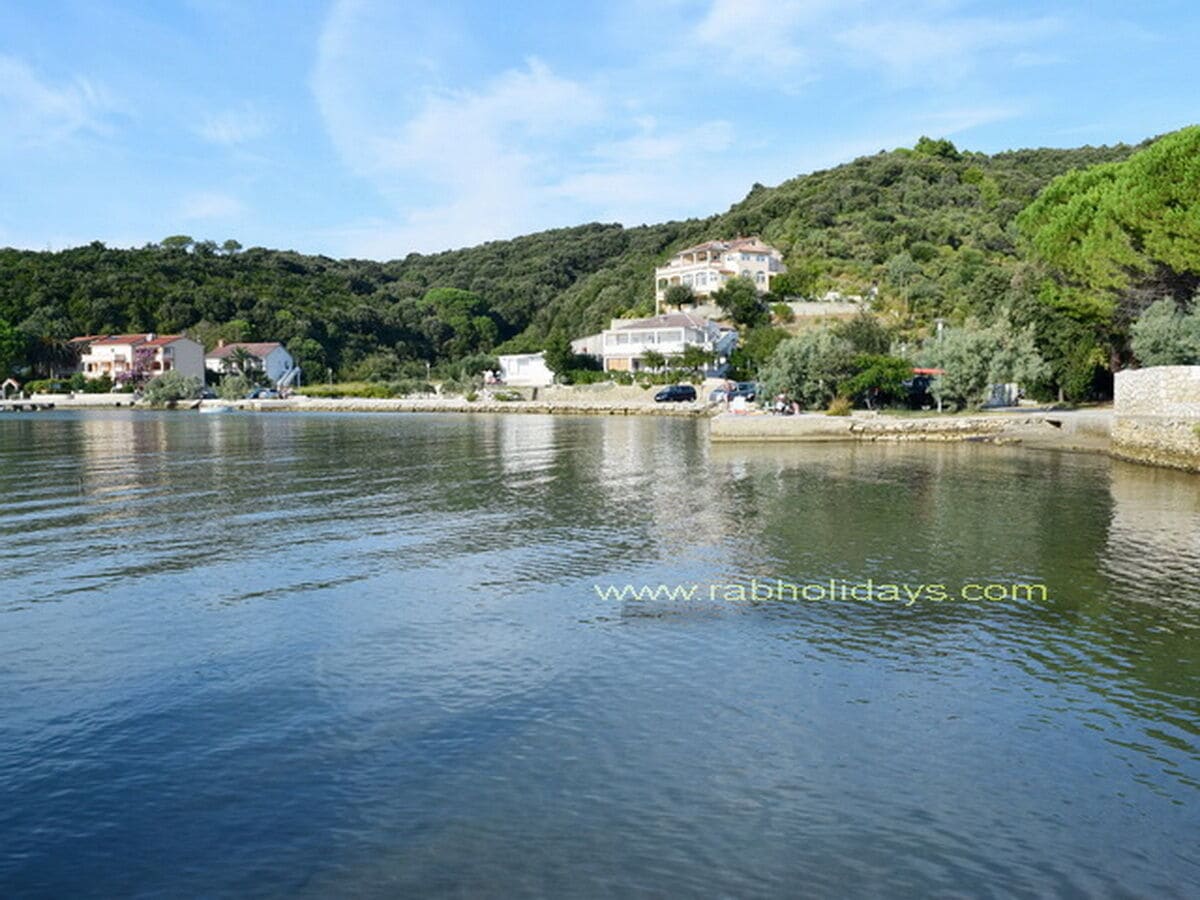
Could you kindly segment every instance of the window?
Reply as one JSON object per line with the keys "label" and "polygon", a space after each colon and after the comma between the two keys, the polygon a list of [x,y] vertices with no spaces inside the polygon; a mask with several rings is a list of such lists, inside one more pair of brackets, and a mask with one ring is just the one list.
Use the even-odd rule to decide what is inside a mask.
{"label": "window", "polygon": [[747,269],[743,269],[741,272],[741,276],[745,278],[751,277],[751,272]]}
{"label": "window", "polygon": [[764,284],[766,279],[764,272],[758,272],[756,275],[756,282],[759,284]]}
{"label": "window", "polygon": [[690,274],[685,274],[683,277],[683,284],[687,286],[691,286],[693,282],[693,276]]}

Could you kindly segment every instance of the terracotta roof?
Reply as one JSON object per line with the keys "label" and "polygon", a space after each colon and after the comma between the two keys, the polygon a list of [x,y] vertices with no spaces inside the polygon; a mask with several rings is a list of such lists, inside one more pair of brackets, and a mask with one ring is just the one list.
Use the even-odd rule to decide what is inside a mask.
{"label": "terracotta roof", "polygon": [[169,335],[154,338],[156,339],[146,341],[143,346],[152,347],[162,347],[178,341],[185,338],[181,335]]}
{"label": "terracotta roof", "polygon": [[219,346],[206,354],[206,359],[226,359],[237,348],[242,348],[253,357],[263,359],[275,350],[281,348],[282,344],[278,342],[236,342]]}
{"label": "terracotta roof", "polygon": [[134,345],[144,343],[147,338],[147,334],[144,333],[140,334],[135,334],[113,335],[103,336],[93,341],[94,344],[103,346],[122,345]]}

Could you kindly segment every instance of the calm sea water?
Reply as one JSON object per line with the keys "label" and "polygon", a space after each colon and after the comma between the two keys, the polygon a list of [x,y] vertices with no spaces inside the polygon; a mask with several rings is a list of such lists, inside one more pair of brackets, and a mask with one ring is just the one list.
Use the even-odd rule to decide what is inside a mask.
{"label": "calm sea water", "polygon": [[[1200,479],[1106,460],[977,446],[710,447],[700,423],[662,419],[419,416],[195,415],[115,413],[0,415],[0,892],[6,896],[357,895],[745,896],[1200,895]],[[711,587],[759,580],[1046,584],[1050,599],[979,602],[732,601]],[[595,586],[700,584],[693,599],[601,599]]]}

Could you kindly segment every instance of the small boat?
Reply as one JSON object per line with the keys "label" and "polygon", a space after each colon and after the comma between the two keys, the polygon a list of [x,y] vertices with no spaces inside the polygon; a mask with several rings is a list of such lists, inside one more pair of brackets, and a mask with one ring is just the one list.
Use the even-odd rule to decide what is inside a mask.
{"label": "small boat", "polygon": [[236,411],[236,407],[225,405],[202,405],[197,409],[201,413],[211,414],[226,413],[231,413]]}

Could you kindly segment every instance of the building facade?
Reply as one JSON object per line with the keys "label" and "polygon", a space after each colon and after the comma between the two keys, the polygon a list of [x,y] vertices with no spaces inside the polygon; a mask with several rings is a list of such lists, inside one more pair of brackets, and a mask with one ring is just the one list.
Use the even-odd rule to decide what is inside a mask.
{"label": "building facade", "polygon": [[92,379],[108,376],[115,382],[133,379],[151,378],[168,371],[175,371],[204,381],[204,348],[197,342],[180,335],[159,336],[152,333],[140,334],[91,336],[73,340],[73,344],[81,347],[80,370],[85,377]]}
{"label": "building facade", "polygon": [[261,372],[273,385],[286,381],[296,367],[293,357],[280,342],[231,342],[220,341],[217,347],[205,355],[204,364],[207,371],[218,374],[224,374],[237,370],[240,362],[248,371]]}
{"label": "building facade", "polygon": [[[676,312],[643,319],[631,320],[613,319],[610,328],[600,334],[598,343],[605,371],[637,372],[648,369],[643,356],[649,351],[654,351],[669,359],[679,355],[690,345],[714,354],[714,360],[705,375],[720,375],[727,366],[729,357],[737,343],[737,331],[708,319],[681,312]],[[590,343],[593,347],[597,343],[593,337],[579,339],[578,344]]]}
{"label": "building facade", "polygon": [[699,297],[706,297],[718,290],[733,277],[745,277],[753,282],[761,294],[769,291],[772,277],[787,271],[779,251],[755,237],[721,241],[710,241],[679,251],[663,266],[655,269],[656,299],[656,313],[659,312],[667,290],[674,285],[686,285]]}
{"label": "building facade", "polygon": [[500,380],[505,384],[515,386],[538,387],[551,385],[555,379],[553,373],[546,365],[543,352],[537,353],[498,355]]}

